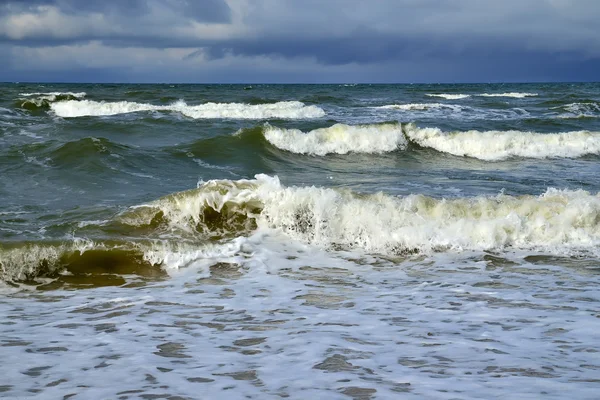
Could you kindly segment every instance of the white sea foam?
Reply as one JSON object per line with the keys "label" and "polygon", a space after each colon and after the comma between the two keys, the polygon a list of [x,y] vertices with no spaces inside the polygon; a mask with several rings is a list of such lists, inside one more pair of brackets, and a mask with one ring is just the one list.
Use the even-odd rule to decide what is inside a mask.
{"label": "white sea foam", "polygon": [[517,98],[534,97],[539,95],[537,93],[517,92],[508,92],[506,93],[487,93],[479,94],[479,96],[484,97],[504,97]]}
{"label": "white sea foam", "polygon": [[207,208],[220,212],[222,220],[239,221],[243,215],[250,220],[243,223],[248,227],[254,226],[259,230],[277,230],[296,240],[326,248],[347,248],[371,253],[394,254],[412,252],[519,249],[535,249],[559,254],[577,251],[596,252],[600,243],[600,197],[587,192],[550,189],[540,196],[527,196],[515,197],[501,194],[493,197],[481,196],[472,198],[438,199],[422,195],[395,197],[383,194],[359,195],[346,190],[337,190],[314,187],[284,187],[275,176],[257,175],[255,180],[215,180],[204,183],[197,189],[172,195],[136,209],[132,215],[124,217],[123,221],[132,224],[147,225],[159,213],[174,231],[196,231],[205,224],[204,217]]}
{"label": "white sea foam", "polygon": [[[410,103],[406,104],[391,104],[382,106],[374,107],[375,109],[384,110],[399,111],[408,114],[415,114],[414,118],[420,118],[424,114],[429,117],[468,120],[480,120],[478,119],[493,120],[521,119],[529,115],[529,112],[520,108],[514,108],[501,110],[480,108],[457,104],[437,103]],[[409,115],[409,119],[413,118]]]}
{"label": "white sea foam", "polygon": [[445,132],[437,128],[418,128],[413,124],[409,124],[402,127],[408,139],[424,147],[428,147],[443,152],[459,156],[467,156],[489,161],[506,159],[512,157],[541,158],[552,158],[557,157],[574,158],[589,154],[600,154],[600,133],[596,132],[582,131],[559,133],[542,133],[515,131],[479,131],[475,130],[467,131]]}
{"label": "white sea foam", "polygon": [[281,149],[296,153],[322,156],[331,153],[339,154],[356,153],[380,153],[393,151],[405,147],[407,143],[399,123],[389,124],[357,125],[336,124],[330,127],[317,129],[306,133],[296,129],[286,129],[267,125],[264,129],[264,136],[273,145]]}
{"label": "white sea foam", "polygon": [[[30,244],[10,249],[0,249],[0,281],[21,281],[34,278],[39,278],[40,273],[54,275],[62,270],[68,263],[67,261],[75,255],[83,255],[89,251],[103,251],[108,254],[112,251],[127,251],[139,254],[142,259],[150,265],[160,266],[167,272],[172,272],[185,267],[206,268],[205,273],[208,274],[208,266],[220,257],[235,257],[237,253],[243,252],[243,245],[244,239],[240,238],[223,244],[202,244],[181,240],[174,241],[164,240],[111,244],[78,238],[58,244]],[[100,220],[96,221],[83,221],[77,224],[79,228],[104,225],[110,221]]]}
{"label": "white sea foam", "polygon": [[584,267],[586,260],[569,260],[575,264],[566,268],[485,254],[438,254],[422,259],[401,259],[394,262],[368,257],[346,257],[340,252],[323,252],[313,246],[302,246],[284,237],[265,235],[240,242],[238,255],[228,258],[226,250],[216,257],[207,251],[213,279],[204,279],[205,265],[173,272],[171,279],[143,284],[88,288],[82,290],[34,291],[1,297],[0,314],[7,317],[0,327],[3,360],[0,370],[5,382],[3,397],[10,398],[64,398],[76,393],[76,397],[94,399],[171,397],[176,398],[307,398],[340,400],[353,398],[402,399],[484,399],[511,394],[510,398],[564,400],[566,386],[573,398],[587,400],[597,399],[597,357],[599,274]]}
{"label": "white sea foam", "polygon": [[188,117],[196,119],[228,118],[233,119],[266,119],[270,118],[301,119],[319,118],[326,114],[322,109],[313,105],[309,106],[297,101],[289,101],[266,104],[253,105],[237,103],[208,103],[197,105],[189,105],[182,101],[178,101],[169,105],[157,105],[124,101],[116,102],[101,102],[86,100],[69,100],[51,104],[51,109],[57,116],[68,118],[88,116],[107,116],[146,111],[167,111],[178,112]]}
{"label": "white sea foam", "polygon": [[9,249],[0,249],[0,280],[10,281],[13,280],[22,280],[36,276],[42,267],[46,272],[51,273],[60,267],[60,259],[66,254],[77,251],[81,253],[94,248],[101,248],[102,244],[96,244],[90,241],[81,239],[76,239],[69,243],[65,243],[56,245],[46,244],[32,244],[20,247]]}
{"label": "white sea foam", "polygon": [[467,98],[471,96],[472,95],[464,94],[427,94],[427,96],[432,97],[438,97],[450,100],[455,100]]}
{"label": "white sea foam", "polygon": [[410,103],[408,104],[394,104],[381,106],[376,108],[385,109],[393,109],[407,111],[418,111],[439,110],[443,110],[460,111],[464,108],[462,106],[450,104],[432,103]]}
{"label": "white sea foam", "polygon": [[58,96],[70,96],[78,98],[82,98],[86,96],[88,94],[85,92],[36,92],[32,93],[19,93],[20,96],[30,97],[33,96],[45,96],[55,98]]}
{"label": "white sea foam", "polygon": [[600,117],[600,104],[596,102],[579,102],[577,103],[572,103],[562,106],[551,108],[554,110],[563,110],[566,112],[557,116],[557,118],[565,119],[580,118],[593,118]]}

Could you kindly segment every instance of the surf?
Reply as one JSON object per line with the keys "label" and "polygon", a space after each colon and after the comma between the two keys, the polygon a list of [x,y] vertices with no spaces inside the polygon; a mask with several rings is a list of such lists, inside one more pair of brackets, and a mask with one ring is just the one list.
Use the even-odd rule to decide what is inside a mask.
{"label": "surf", "polygon": [[71,118],[97,116],[111,116],[123,114],[142,112],[176,112],[193,119],[269,119],[273,118],[288,119],[310,119],[323,117],[325,113],[322,109],[314,105],[308,106],[301,102],[295,101],[287,101],[263,104],[225,103],[207,103],[196,105],[189,105],[182,100],[166,105],[158,105],[125,101],[111,102],[84,100],[68,100],[50,104],[50,109],[56,116],[64,118]]}
{"label": "surf", "polygon": [[298,154],[304,154],[322,156],[329,154],[368,153],[384,153],[406,148],[407,143],[399,123],[386,123],[382,124],[356,125],[336,124],[332,126],[313,130],[308,132],[303,132],[297,129],[288,129],[280,128],[270,125],[265,126],[263,132],[264,136],[268,142],[279,149]]}
{"label": "surf", "polygon": [[438,128],[420,128],[413,124],[405,124],[403,129],[408,140],[422,147],[431,148],[438,151],[458,156],[466,156],[488,161],[499,161],[514,157],[531,158],[575,158],[593,154],[600,154],[600,132],[580,131],[553,133],[546,133],[526,132],[514,130],[508,131],[476,131],[478,130],[445,132]]}

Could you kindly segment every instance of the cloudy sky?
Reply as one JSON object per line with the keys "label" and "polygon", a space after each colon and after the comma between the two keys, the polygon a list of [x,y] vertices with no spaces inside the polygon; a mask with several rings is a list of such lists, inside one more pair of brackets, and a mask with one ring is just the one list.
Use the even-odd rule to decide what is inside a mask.
{"label": "cloudy sky", "polygon": [[307,82],[524,82],[529,81],[600,81],[600,0],[101,0],[0,0],[0,81],[123,82]]}

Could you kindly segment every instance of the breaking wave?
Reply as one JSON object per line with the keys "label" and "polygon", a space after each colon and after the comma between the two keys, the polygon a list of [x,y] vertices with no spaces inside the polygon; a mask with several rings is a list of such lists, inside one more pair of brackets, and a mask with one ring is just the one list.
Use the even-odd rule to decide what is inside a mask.
{"label": "breaking wave", "polygon": [[488,161],[498,161],[513,157],[532,158],[576,158],[588,155],[600,154],[600,132],[580,131],[553,133],[542,133],[522,131],[480,131],[476,130],[447,132],[435,127],[419,127],[414,124],[403,124],[395,122],[377,124],[355,125],[338,124],[305,132],[297,129],[288,129],[266,124],[239,130],[235,134],[203,139],[184,149],[202,158],[218,155],[222,157],[235,157],[237,151],[250,151],[260,153],[268,150],[269,146],[292,153],[319,156],[354,153],[377,154],[402,150],[415,151],[415,146],[433,149],[442,153],[475,158]]}
{"label": "breaking wave", "polygon": [[475,130],[467,131],[445,132],[437,128],[420,128],[411,123],[402,127],[409,140],[423,147],[427,147],[442,152],[460,156],[465,156],[492,161],[501,160],[513,157],[536,158],[575,158],[590,154],[600,154],[600,132],[579,131],[559,133],[542,133],[515,131],[479,131]]}
{"label": "breaking wave", "polygon": [[0,247],[0,280],[7,282],[42,283],[47,279],[52,280],[58,279],[64,283],[91,286],[121,285],[126,283],[125,276],[155,279],[166,275],[169,270],[187,267],[204,263],[207,268],[220,257],[234,256],[240,250],[241,244],[239,240],[222,245],[190,243],[183,241],[172,241],[158,240],[134,242],[108,242],[83,239],[76,239],[59,243],[20,243],[7,248]]}
{"label": "breaking wave", "polygon": [[600,102],[589,102],[583,102],[573,103],[551,108],[554,110],[560,110],[564,112],[556,117],[563,119],[592,118],[596,118],[600,116]]}
{"label": "breaking wave", "polygon": [[182,101],[178,101],[169,105],[157,105],[124,101],[116,102],[101,102],[86,100],[69,100],[50,104],[50,108],[57,116],[67,118],[90,116],[107,116],[146,111],[166,111],[177,112],[194,119],[216,119],[220,118],[235,119],[268,119],[272,118],[291,119],[304,119],[319,118],[325,115],[324,111],[315,105],[307,106],[303,103],[296,101],[288,101],[265,104],[219,103],[208,103],[197,105],[189,105]]}
{"label": "breaking wave", "polygon": [[121,222],[135,226],[145,226],[158,223],[170,231],[213,233],[218,231],[245,234],[256,229],[276,229],[295,239],[325,248],[345,248],[385,254],[455,250],[482,250],[512,248],[543,249],[555,252],[576,249],[593,251],[600,241],[600,197],[587,192],[550,189],[540,196],[480,196],[471,198],[439,199],[421,195],[397,197],[380,193],[368,195],[354,193],[350,191],[315,187],[284,187],[278,178],[260,174],[251,180],[214,180],[201,183],[197,189],[174,194],[131,210],[121,216]]}
{"label": "breaking wave", "polygon": [[407,144],[400,123],[388,123],[386,124],[356,125],[336,124],[330,127],[317,129],[305,133],[297,129],[287,129],[266,125],[264,129],[264,135],[268,142],[280,149],[300,154],[306,154],[322,156],[332,153],[338,154],[357,153],[383,153],[405,148]]}
{"label": "breaking wave", "polygon": [[116,225],[146,239],[140,241],[108,242],[84,240],[55,244],[28,244],[11,248],[0,248],[0,274],[3,280],[25,280],[40,276],[46,276],[98,269],[102,272],[126,271],[140,275],[195,265],[203,265],[220,257],[241,257],[248,251],[243,239],[258,232],[278,232],[289,238],[329,250],[343,249],[385,255],[404,255],[418,253],[520,249],[562,254],[597,253],[600,243],[600,197],[581,190],[576,191],[549,189],[540,196],[516,196],[504,195],[443,199],[422,195],[392,196],[381,193],[361,194],[345,189],[334,189],[315,187],[285,187],[278,178],[260,174],[248,180],[213,180],[200,183],[197,189],[172,194],[147,204],[133,207],[119,215],[103,228],[112,230]]}
{"label": "breaking wave", "polygon": [[349,191],[314,187],[284,187],[276,176],[257,175],[253,180],[214,180],[203,183],[196,189],[171,195],[135,209],[121,217],[123,222],[134,225],[147,225],[158,219],[172,230],[201,232],[233,229],[237,234],[255,229],[276,229],[295,239],[327,248],[346,248],[386,254],[454,250],[468,250],[502,249],[508,247],[529,249],[536,248],[557,251],[572,249],[593,250],[600,242],[600,197],[587,192],[549,189],[541,196],[512,196],[501,194],[493,197],[481,196],[470,198],[438,199],[422,195],[411,195],[403,197],[390,196],[382,193],[363,195]]}
{"label": "breaking wave", "polygon": [[427,96],[432,97],[438,97],[450,100],[455,100],[467,98],[471,97],[471,95],[465,94],[427,94]]}
{"label": "breaking wave", "polygon": [[29,97],[37,96],[48,99],[53,101],[59,99],[62,97],[83,98],[88,94],[85,92],[76,92],[78,93],[72,92],[34,92],[32,93],[19,93],[20,96]]}
{"label": "breaking wave", "polygon": [[72,92],[49,92],[45,93],[41,92],[36,92],[34,93],[21,93],[19,94],[22,98],[17,99],[16,104],[18,108],[26,109],[32,111],[43,109],[46,110],[50,108],[50,104],[59,101],[80,100],[86,96],[86,92],[80,92],[76,93]]}
{"label": "breaking wave", "polygon": [[539,95],[537,93],[517,92],[510,92],[508,93],[487,93],[479,94],[479,96],[484,97],[504,97],[517,98],[534,97]]}

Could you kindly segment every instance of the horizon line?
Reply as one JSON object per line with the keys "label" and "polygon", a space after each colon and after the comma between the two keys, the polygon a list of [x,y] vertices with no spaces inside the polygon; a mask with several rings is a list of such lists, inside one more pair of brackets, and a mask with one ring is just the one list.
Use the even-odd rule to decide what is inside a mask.
{"label": "horizon line", "polygon": [[0,84],[101,84],[119,84],[142,85],[249,85],[247,86],[256,85],[458,85],[505,84],[571,84],[600,83],[600,81],[519,81],[463,82],[318,82],[320,83],[312,82],[182,82],[136,82],[118,81],[112,82],[88,81],[0,81]]}

